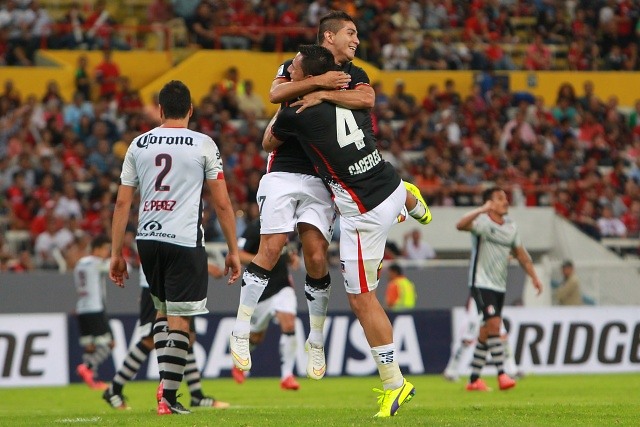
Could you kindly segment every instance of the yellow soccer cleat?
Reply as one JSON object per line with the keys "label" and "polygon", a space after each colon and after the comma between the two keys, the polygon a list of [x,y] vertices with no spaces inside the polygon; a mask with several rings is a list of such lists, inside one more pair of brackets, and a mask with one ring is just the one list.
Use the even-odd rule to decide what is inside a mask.
{"label": "yellow soccer cleat", "polygon": [[423,204],[425,208],[426,212],[422,217],[418,218],[414,217],[417,221],[424,225],[430,223],[432,219],[432,216],[429,208],[426,202],[421,194],[419,189],[414,185],[408,182],[404,181],[405,188],[416,198],[418,202]]}
{"label": "yellow soccer cleat", "polygon": [[378,398],[378,403],[380,407],[379,411],[373,416],[377,418],[389,417],[394,416],[402,405],[410,401],[415,396],[415,387],[404,378],[402,387],[391,390],[372,389],[376,392],[382,393]]}

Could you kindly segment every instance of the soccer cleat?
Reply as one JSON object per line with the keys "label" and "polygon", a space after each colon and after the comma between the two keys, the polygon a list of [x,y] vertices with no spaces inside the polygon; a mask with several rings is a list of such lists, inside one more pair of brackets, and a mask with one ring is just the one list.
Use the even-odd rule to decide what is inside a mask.
{"label": "soccer cleat", "polygon": [[249,371],[252,365],[250,351],[249,333],[239,336],[232,333],[230,339],[230,350],[234,365],[240,370],[245,371]]}
{"label": "soccer cleat", "polygon": [[217,400],[215,398],[205,396],[201,398],[197,398],[191,397],[191,407],[203,407],[221,409],[225,409],[231,406],[229,403]]}
{"label": "soccer cleat", "polygon": [[308,354],[307,369],[307,376],[312,379],[319,380],[323,378],[326,372],[326,365],[324,349],[322,345],[318,346],[309,342],[309,339],[305,343],[305,350]]}
{"label": "soccer cleat", "polygon": [[102,390],[100,391],[106,390],[110,387],[109,386],[107,383],[100,381],[94,381],[93,385],[91,387],[92,389],[97,390]]}
{"label": "soccer cleat", "polygon": [[103,398],[112,408],[120,410],[129,410],[131,409],[126,403],[124,396],[117,394],[113,393],[108,387],[104,392],[102,396]]}
{"label": "soccer cleat", "polygon": [[156,391],[156,399],[159,403],[163,396],[163,384],[162,380],[161,380],[158,385]]}
{"label": "soccer cleat", "polygon": [[184,408],[184,406],[177,401],[173,404],[169,403],[166,398],[162,398],[158,403],[157,412],[158,415],[169,415],[174,414],[183,415],[192,413],[188,409]]}
{"label": "soccer cleat", "polygon": [[423,204],[426,210],[425,214],[419,218],[415,218],[419,222],[424,225],[431,223],[432,217],[429,207],[421,194],[419,189],[414,185],[410,183],[405,181],[404,183],[405,187],[417,200]]}
{"label": "soccer cleat", "polygon": [[89,387],[93,389],[97,389],[97,384],[94,378],[94,373],[87,365],[83,364],[79,364],[76,369],[76,372]]}
{"label": "soccer cleat", "polygon": [[416,391],[414,386],[404,378],[403,383],[401,387],[391,390],[382,390],[375,388],[373,390],[382,394],[378,398],[379,410],[373,417],[381,418],[394,416],[402,405],[412,400]]}
{"label": "soccer cleat", "polygon": [[466,386],[466,390],[469,391],[491,391],[491,390],[482,379],[477,379],[476,381],[468,383]]}
{"label": "soccer cleat", "polygon": [[459,378],[456,372],[452,370],[445,369],[445,370],[443,373],[443,377],[447,380],[453,382],[457,382]]}
{"label": "soccer cleat", "polygon": [[501,390],[507,390],[516,386],[516,381],[504,373],[498,376],[498,382],[500,391]]}
{"label": "soccer cleat", "polygon": [[239,369],[235,366],[234,365],[231,371],[232,376],[236,383],[241,384],[245,381],[246,377],[245,376],[245,372]]}
{"label": "soccer cleat", "polygon": [[293,375],[289,375],[280,382],[280,387],[284,390],[292,390],[297,391],[300,387],[299,383],[298,383]]}

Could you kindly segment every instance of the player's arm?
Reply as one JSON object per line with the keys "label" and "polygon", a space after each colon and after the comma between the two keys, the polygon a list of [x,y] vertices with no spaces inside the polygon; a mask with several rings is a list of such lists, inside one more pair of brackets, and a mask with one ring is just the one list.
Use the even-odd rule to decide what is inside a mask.
{"label": "player's arm", "polygon": [[466,214],[460,219],[456,225],[456,228],[460,231],[471,231],[473,225],[473,221],[480,215],[489,211],[491,206],[491,201],[487,201],[484,205],[471,211]]}
{"label": "player's arm", "polygon": [[228,194],[225,179],[207,179],[207,183],[210,190],[213,201],[214,208],[228,247],[228,253],[225,262],[225,267],[224,272],[225,276],[231,269],[231,274],[228,280],[228,284],[234,282],[240,275],[241,266],[240,264],[236,233],[235,214]]}
{"label": "player's arm", "polygon": [[336,89],[347,85],[351,80],[350,76],[342,71],[330,71],[324,74],[293,82],[284,77],[277,77],[272,83],[269,95],[270,102],[275,104],[289,101],[319,89]]}
{"label": "player's arm", "polygon": [[513,254],[527,274],[531,277],[533,285],[537,291],[538,296],[542,291],[543,286],[535,270],[533,263],[529,254],[527,250],[522,245],[514,248],[513,250]]}
{"label": "player's arm", "polygon": [[122,253],[126,226],[128,222],[131,205],[136,188],[128,185],[120,185],[119,187],[114,209],[112,223],[112,251],[111,256],[109,277],[118,287],[124,287],[124,280],[129,278],[127,270],[127,265]]}
{"label": "player's arm", "polygon": [[281,145],[283,142],[274,136],[272,132],[272,128],[278,116],[280,108],[272,118],[265,129],[263,136],[262,144],[263,148],[267,153],[271,152]]}
{"label": "player's arm", "polygon": [[332,103],[348,109],[368,109],[373,108],[375,101],[375,93],[374,89],[367,85],[361,85],[352,90],[321,90],[309,93],[299,100],[291,104],[292,107],[299,107],[296,112],[299,113],[310,107],[317,105],[324,101]]}

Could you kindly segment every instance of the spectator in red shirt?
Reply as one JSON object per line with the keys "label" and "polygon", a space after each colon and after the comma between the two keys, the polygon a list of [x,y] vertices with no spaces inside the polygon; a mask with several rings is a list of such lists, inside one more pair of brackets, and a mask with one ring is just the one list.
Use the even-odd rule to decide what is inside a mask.
{"label": "spectator in red shirt", "polygon": [[100,97],[105,97],[111,99],[117,94],[118,82],[121,74],[118,66],[112,60],[112,52],[109,50],[103,50],[103,61],[95,67],[94,73],[96,81],[99,87],[99,93]]}
{"label": "spectator in red shirt", "polygon": [[537,33],[534,38],[534,42],[527,47],[524,61],[524,65],[527,70],[550,70],[552,65],[551,62],[552,59],[551,52],[544,42],[542,34]]}

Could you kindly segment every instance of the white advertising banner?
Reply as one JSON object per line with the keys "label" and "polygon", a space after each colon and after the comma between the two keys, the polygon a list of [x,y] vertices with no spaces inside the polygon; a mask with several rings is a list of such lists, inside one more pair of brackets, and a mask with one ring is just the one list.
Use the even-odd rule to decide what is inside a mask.
{"label": "white advertising banner", "polygon": [[[509,333],[508,341],[519,369],[525,373],[591,373],[636,372],[640,371],[640,307],[552,307],[544,308],[504,307],[503,316]],[[460,341],[468,327],[469,318],[462,307],[453,309],[452,322],[452,333],[456,343]],[[460,364],[460,374],[469,374],[473,350],[473,344],[465,353]]]}
{"label": "white advertising banner", "polygon": [[0,387],[60,385],[68,384],[69,379],[68,364],[68,342],[67,315],[60,313],[54,314],[20,314],[0,315]]}

